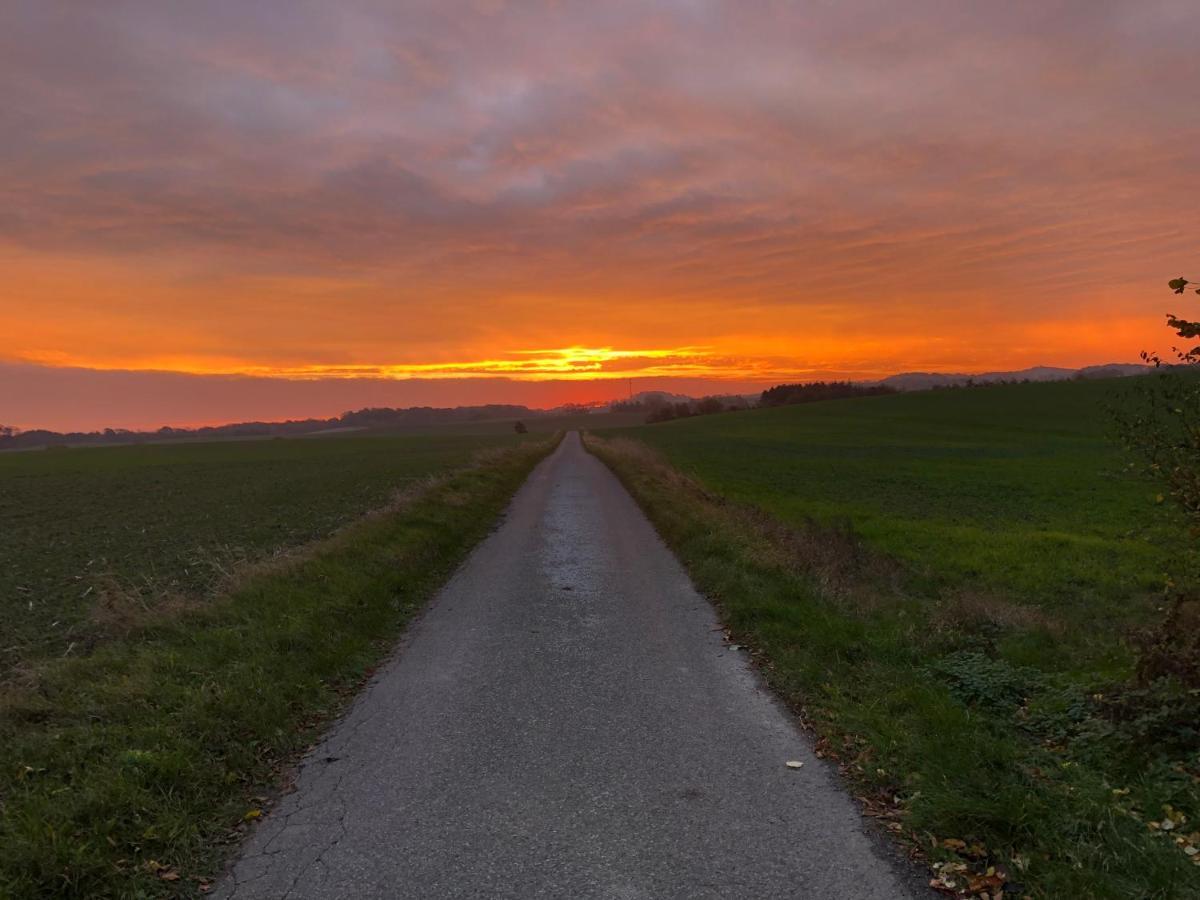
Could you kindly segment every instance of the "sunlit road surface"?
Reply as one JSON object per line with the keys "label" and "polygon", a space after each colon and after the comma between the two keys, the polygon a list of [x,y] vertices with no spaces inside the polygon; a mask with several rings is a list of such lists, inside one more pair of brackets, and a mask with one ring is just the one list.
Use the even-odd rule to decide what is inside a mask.
{"label": "sunlit road surface", "polygon": [[821,898],[902,898],[910,895],[847,797],[785,712],[766,694],[740,652],[726,645],[715,615],[616,478],[570,434],[520,490],[502,523],[443,590],[345,718],[305,760],[295,786],[247,842],[239,860],[214,893],[224,898]]}

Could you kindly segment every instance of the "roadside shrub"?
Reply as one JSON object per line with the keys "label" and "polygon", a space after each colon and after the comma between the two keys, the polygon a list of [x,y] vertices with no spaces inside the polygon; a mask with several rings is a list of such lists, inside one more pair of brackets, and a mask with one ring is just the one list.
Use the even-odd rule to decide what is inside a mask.
{"label": "roadside shrub", "polygon": [[1137,680],[1142,687],[1164,678],[1173,678],[1189,688],[1200,689],[1200,597],[1177,595],[1170,604],[1166,618],[1161,625],[1143,635],[1140,640]]}
{"label": "roadside shrub", "polygon": [[[1142,358],[1158,369],[1154,377],[1138,379],[1133,396],[1136,402],[1118,413],[1118,425],[1125,445],[1144,460],[1148,473],[1163,485],[1167,494],[1184,513],[1193,538],[1200,536],[1200,345],[1171,348],[1176,362],[1167,365],[1157,353],[1142,352]],[[1142,637],[1134,689],[1127,693],[1128,701],[1151,699],[1144,692],[1170,690],[1161,686],[1177,684],[1186,689],[1200,689],[1200,600],[1189,590],[1176,590],[1168,597],[1168,614],[1161,625]],[[1180,339],[1190,342],[1200,339],[1200,323],[1167,314],[1167,323]],[[1198,575],[1194,555],[1176,559],[1176,581],[1194,585]],[[1167,286],[1176,294],[1200,290],[1183,277],[1171,280]],[[1178,737],[1174,727],[1161,723],[1152,727],[1148,719],[1139,728],[1164,728]],[[1144,711],[1154,721],[1159,711],[1152,707]],[[1129,713],[1123,721],[1142,721]],[[1195,747],[1194,731],[1190,740]]]}
{"label": "roadside shrub", "polygon": [[1077,740],[1093,719],[1095,708],[1094,694],[1077,684],[1050,687],[1031,698],[1019,713],[1018,719],[1021,727],[1050,745],[1063,745]]}
{"label": "roadside shrub", "polygon": [[1129,688],[1104,697],[1097,704],[1097,718],[1109,726],[1106,737],[1117,753],[1170,757],[1200,752],[1200,689],[1189,688],[1174,677],[1163,677],[1141,687]]}
{"label": "roadside shrub", "polygon": [[1192,688],[1173,676],[1162,677],[1140,686],[1118,685],[1090,691],[1077,684],[1058,686],[1037,669],[1016,666],[973,650],[955,652],[936,661],[930,668],[959,702],[1022,728],[1050,746],[1071,745],[1077,755],[1090,756],[1099,753],[1123,764],[1148,758],[1177,759],[1200,751],[1200,689]]}

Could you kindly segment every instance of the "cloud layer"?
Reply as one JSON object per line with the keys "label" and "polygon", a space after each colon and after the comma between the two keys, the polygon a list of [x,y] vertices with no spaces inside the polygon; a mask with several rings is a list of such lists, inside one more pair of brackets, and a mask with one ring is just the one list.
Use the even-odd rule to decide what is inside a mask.
{"label": "cloud layer", "polygon": [[1163,281],[1197,264],[1193,217],[1186,215],[1200,168],[1200,125],[1196,119],[1200,10],[1192,0],[965,3],[940,0],[853,2],[431,2],[211,0],[205,3],[17,1],[6,6],[0,37],[0,254],[8,282],[0,295],[1,356],[88,366],[230,371],[468,363],[535,347],[708,347],[719,360],[762,358],[798,372],[820,369],[985,368],[1129,358],[1157,333]]}

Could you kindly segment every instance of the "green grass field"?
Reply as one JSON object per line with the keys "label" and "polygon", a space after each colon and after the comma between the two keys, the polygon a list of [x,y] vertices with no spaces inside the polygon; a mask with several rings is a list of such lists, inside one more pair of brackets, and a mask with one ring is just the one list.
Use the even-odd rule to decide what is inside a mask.
{"label": "green grass field", "polygon": [[201,595],[220,584],[237,567],[326,536],[423,479],[465,464],[480,449],[513,445],[519,439],[508,429],[487,434],[360,437],[352,435],[316,439],[256,440],[48,450],[0,453],[0,677],[35,658],[78,651],[102,633],[123,610],[104,609],[114,604],[150,607],[184,596]]}
{"label": "green grass field", "polygon": [[[283,774],[392,645],[407,621],[487,531],[533,467],[556,443],[547,434],[519,441],[511,432],[494,436],[338,438],[47,451],[0,456],[0,506],[4,580],[0,621],[10,668],[0,683],[0,898],[195,896],[220,869],[223,853],[264,809]],[[120,628],[100,612],[113,590],[122,604]]]}
{"label": "green grass field", "polygon": [[[1172,556],[1186,547],[1182,523],[1157,503],[1158,486],[1129,474],[1129,460],[1112,437],[1112,416],[1106,407],[1128,392],[1119,381],[1024,385],[931,392],[804,405],[686,420],[627,432],[664,453],[675,466],[726,497],[756,506],[787,523],[847,524],[872,547],[903,563],[910,592],[933,594],[962,591],[1034,609],[1050,623],[1061,626],[1058,643],[1085,632],[1075,648],[1086,671],[1109,664],[1115,673],[1128,662],[1120,640],[1122,629],[1147,621],[1160,601]],[[1041,665],[1070,665],[1076,658],[1059,654],[1052,663],[1031,647]],[[1013,645],[1014,662],[1023,653]]]}
{"label": "green grass field", "polygon": [[[1109,407],[1129,388],[1119,380],[987,387],[838,401],[709,416],[601,433],[591,446],[616,469],[743,642],[760,650],[768,678],[814,722],[864,793],[901,799],[895,820],[912,841],[953,867],[995,863],[1034,897],[1167,897],[1200,896],[1200,872],[1183,850],[1200,842],[1200,769],[1192,727],[1178,721],[1180,710],[1198,709],[1194,695],[1135,697],[1126,690],[1135,658],[1130,635],[1158,620],[1166,576],[1190,568],[1171,557],[1189,553],[1184,525],[1157,499],[1158,487],[1134,474],[1111,435]],[[969,859],[940,846],[947,839],[986,849]],[[1180,813],[1186,816],[1168,836],[1149,824]]]}

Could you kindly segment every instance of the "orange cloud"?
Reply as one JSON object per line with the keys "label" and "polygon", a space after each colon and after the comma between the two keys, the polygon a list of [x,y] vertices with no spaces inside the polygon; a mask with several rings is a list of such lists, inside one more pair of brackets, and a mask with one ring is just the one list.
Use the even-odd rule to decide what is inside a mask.
{"label": "orange cloud", "polygon": [[21,6],[0,32],[0,358],[97,369],[239,374],[299,380],[442,382],[440,397],[469,403],[488,379],[585,385],[629,377],[756,383],[840,374],[862,378],[910,369],[971,371],[1126,360],[1163,342],[1164,281],[1197,266],[1192,223],[1178,212],[1200,169],[1200,125],[1178,114],[1192,106],[1200,62],[1189,42],[1200,26],[1196,4],[1171,0],[1137,4],[912,4],[901,20],[884,0],[851,4],[607,3],[508,4],[483,17],[470,2],[245,4],[216,0],[201,5]]}
{"label": "orange cloud", "polygon": [[201,375],[236,375],[304,380],[333,379],[459,379],[504,377],[516,380],[601,380],[617,378],[680,377],[745,380],[772,376],[772,368],[761,361],[732,359],[715,355],[708,348],[696,347],[621,350],[610,347],[572,347],[553,349],[512,351],[502,358],[436,363],[343,364],[316,364],[293,366],[249,364],[224,364],[178,357],[146,357],[133,361],[94,362],[60,353],[27,354],[23,359],[37,364],[91,369],[101,371],[168,371]]}

